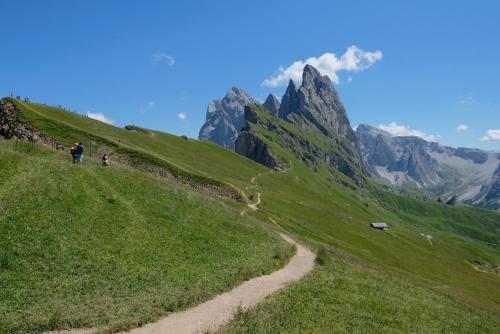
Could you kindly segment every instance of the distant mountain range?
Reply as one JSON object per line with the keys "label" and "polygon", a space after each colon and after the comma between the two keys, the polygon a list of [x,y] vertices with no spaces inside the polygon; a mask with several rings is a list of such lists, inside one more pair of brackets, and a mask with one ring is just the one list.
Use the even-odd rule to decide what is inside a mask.
{"label": "distant mountain range", "polygon": [[357,127],[356,132],[359,142],[362,156],[368,170],[372,176],[380,181],[401,187],[414,187],[432,192],[442,197],[446,200],[455,196],[458,202],[481,206],[494,209],[500,208],[500,154],[469,148],[453,148],[426,141],[422,138],[410,136],[395,137],[384,131],[371,126],[362,124]]}
{"label": "distant mountain range", "polygon": [[[303,72],[302,84],[298,89],[291,79],[281,101],[270,94],[262,105],[244,91],[235,87],[231,88],[223,99],[210,102],[207,109],[206,121],[200,131],[200,139],[213,141],[224,147],[246,156],[271,168],[280,169],[286,168],[287,163],[270,149],[270,142],[278,138],[281,145],[314,170],[320,171],[325,166],[334,175],[336,170],[347,176],[359,186],[364,184],[367,175],[379,182],[407,189],[415,189],[432,192],[445,201],[464,203],[494,209],[500,209],[500,154],[467,148],[453,148],[426,141],[418,137],[393,137],[389,133],[368,125],[359,125],[355,132],[351,127],[345,108],[329,77],[323,76],[312,66],[306,65]],[[266,137],[259,134],[256,125],[266,131]],[[262,109],[273,117],[262,117]]]}

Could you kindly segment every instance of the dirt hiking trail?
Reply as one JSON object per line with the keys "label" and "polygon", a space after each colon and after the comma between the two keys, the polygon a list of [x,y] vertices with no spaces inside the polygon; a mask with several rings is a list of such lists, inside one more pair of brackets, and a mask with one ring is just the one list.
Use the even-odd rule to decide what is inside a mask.
{"label": "dirt hiking trail", "polygon": [[[296,246],[297,252],[283,268],[272,273],[251,279],[225,293],[221,294],[206,302],[181,312],[171,314],[154,323],[148,324],[142,327],[136,328],[122,334],[191,334],[204,333],[208,331],[215,331],[229,323],[240,309],[244,310],[255,306],[267,296],[291,283],[299,280],[312,270],[314,266],[315,254],[305,247],[297,243],[289,237],[280,233],[281,237],[289,243]],[[97,329],[75,329],[49,332],[53,334],[94,334]]]}
{"label": "dirt hiking trail", "polygon": [[[285,287],[289,284],[301,279],[314,268],[315,254],[307,248],[297,243],[285,234],[279,233],[281,237],[290,244],[296,246],[297,252],[283,268],[269,274],[251,279],[243,283],[229,291],[216,296],[212,299],[184,311],[173,313],[153,323],[121,333],[125,334],[200,334],[212,331],[216,331],[231,321],[239,310],[245,310],[255,306],[266,297],[276,291]],[[74,329],[49,332],[45,334],[94,334],[98,329]],[[261,194],[257,193],[257,199],[255,203],[247,203],[247,207],[256,211],[261,201]],[[259,173],[251,179],[251,186],[256,186],[255,179],[264,173]],[[269,217],[272,222],[276,224],[273,218]],[[246,212],[242,211],[241,216]]]}
{"label": "dirt hiking trail", "polygon": [[182,312],[172,314],[154,323],[126,332],[132,334],[157,334],[174,333],[178,334],[197,333],[203,333],[207,331],[213,331],[230,322],[236,313],[240,308],[247,309],[256,305],[267,296],[291,283],[299,280],[313,269],[315,256],[310,250],[299,244],[285,235],[280,234],[282,238],[291,244],[296,245],[297,252],[285,267],[270,274],[254,278],[247,281],[236,287],[231,291],[221,294],[210,300],[204,303]]}

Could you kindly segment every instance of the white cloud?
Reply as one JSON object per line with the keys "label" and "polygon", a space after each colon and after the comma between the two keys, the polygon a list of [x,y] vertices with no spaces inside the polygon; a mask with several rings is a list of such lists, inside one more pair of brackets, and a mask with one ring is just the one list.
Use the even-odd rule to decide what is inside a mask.
{"label": "white cloud", "polygon": [[427,134],[421,131],[412,129],[404,125],[399,125],[394,122],[386,125],[380,124],[377,128],[385,131],[389,133],[393,136],[414,136],[419,137],[427,141],[435,141],[441,136],[437,135]]}
{"label": "white cloud", "polygon": [[185,112],[181,112],[177,114],[178,119],[182,121],[185,121],[187,116]]}
{"label": "white cloud", "polygon": [[173,66],[175,63],[175,58],[172,56],[164,53],[158,52],[156,53],[154,53],[151,57],[153,64],[155,64],[159,62],[165,61],[169,66]]}
{"label": "white cloud", "polygon": [[87,117],[100,121],[104,123],[110,124],[114,124],[114,121],[107,117],[102,113],[97,113],[87,112],[86,115]]}
{"label": "white cloud", "polygon": [[155,106],[155,102],[153,101],[149,101],[148,103],[148,107],[151,108],[153,108]]}
{"label": "white cloud", "polygon": [[481,139],[481,141],[485,141],[500,140],[500,129],[488,129],[485,134]]}
{"label": "white cloud", "polygon": [[383,55],[381,51],[377,50],[373,52],[367,52],[353,45],[349,47],[343,55],[339,58],[333,53],[325,53],[318,57],[311,57],[303,61],[296,61],[286,68],[280,67],[275,75],[263,81],[262,86],[271,87],[285,86],[291,78],[296,83],[301,83],[303,68],[308,64],[313,66],[324,75],[328,75],[335,84],[340,82],[337,72],[341,71],[352,72],[356,72],[364,70],[370,67],[382,59]]}
{"label": "white cloud", "polygon": [[456,128],[456,130],[455,128],[456,132],[465,132],[469,130],[467,129],[469,129],[467,125],[463,124],[459,124]]}

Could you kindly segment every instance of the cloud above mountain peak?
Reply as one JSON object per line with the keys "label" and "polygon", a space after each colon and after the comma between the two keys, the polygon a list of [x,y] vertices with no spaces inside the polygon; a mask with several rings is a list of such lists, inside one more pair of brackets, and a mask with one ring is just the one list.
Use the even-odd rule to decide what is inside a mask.
{"label": "cloud above mountain peak", "polygon": [[383,123],[376,127],[387,132],[393,136],[412,136],[419,137],[427,141],[434,142],[441,136],[432,134],[428,134],[422,131],[413,129],[405,125],[400,125],[395,122],[384,125]]}
{"label": "cloud above mountain peak", "polygon": [[[371,52],[363,50],[352,44],[340,58],[333,53],[325,53],[318,57],[311,57],[304,60],[295,61],[289,67],[280,67],[275,74],[262,82],[262,86],[269,87],[274,87],[285,86],[291,78],[295,83],[300,83],[302,79],[302,73],[305,65],[311,65],[320,71],[323,75],[327,75],[334,83],[338,84],[340,80],[337,73],[341,71],[350,72],[357,72],[362,71],[372,66],[383,58],[383,53],[379,50]],[[352,77],[349,81],[351,83]]]}

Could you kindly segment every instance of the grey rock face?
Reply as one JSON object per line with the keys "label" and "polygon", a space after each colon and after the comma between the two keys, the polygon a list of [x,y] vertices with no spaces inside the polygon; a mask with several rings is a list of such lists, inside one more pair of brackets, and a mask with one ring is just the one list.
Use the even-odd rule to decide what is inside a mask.
{"label": "grey rock face", "polygon": [[460,147],[455,150],[455,155],[463,158],[464,159],[472,160],[473,162],[477,164],[481,164],[487,161],[488,159],[488,153],[484,151],[478,149],[464,148]]}
{"label": "grey rock face", "polygon": [[207,109],[206,120],[200,131],[199,136],[199,140],[209,140],[229,149],[234,149],[235,141],[238,136],[238,132],[244,124],[244,106],[256,102],[251,96],[241,89],[236,87],[232,87],[223,99],[210,102]]}
{"label": "grey rock face", "polygon": [[487,184],[481,189],[485,194],[482,202],[483,206],[488,208],[495,209],[500,209],[500,164],[499,166],[493,175],[491,181]]}
{"label": "grey rock face", "polygon": [[265,109],[276,116],[278,116],[278,114],[280,107],[280,103],[276,96],[272,95],[274,94],[269,94],[265,101],[263,105]]}
{"label": "grey rock face", "polygon": [[298,112],[299,108],[299,99],[297,90],[294,82],[290,78],[288,86],[284,95],[283,95],[278,114],[279,118],[286,119],[289,114],[296,112]]}
{"label": "grey rock face", "polygon": [[[297,159],[301,160],[310,168],[316,171],[326,164],[334,174],[338,171],[348,176],[359,186],[364,186],[364,169],[355,134],[351,127],[344,107],[331,81],[327,76],[323,76],[312,66],[308,65],[304,67],[302,86],[298,90],[291,79],[279,106],[275,98],[269,95],[263,108],[275,115],[277,110],[277,119],[271,120],[267,117],[259,118],[263,106],[251,105],[245,109],[245,119],[248,125],[242,131],[236,145],[236,152],[269,166],[278,164],[274,161],[269,163],[271,153],[264,140],[251,130],[256,126],[275,133],[280,140],[279,145],[293,153]],[[283,120],[293,124],[293,127],[285,126]],[[272,141],[272,136],[265,136],[266,140]]]}
{"label": "grey rock face", "polygon": [[239,136],[236,142],[235,151],[239,154],[247,157],[253,160],[270,168],[278,170],[283,169],[282,165],[274,156],[265,142],[261,140],[258,136],[251,132],[247,131],[242,131]]}
{"label": "grey rock face", "polygon": [[453,148],[426,141],[417,137],[393,137],[386,132],[367,125],[359,125],[356,131],[362,156],[367,169],[375,178],[394,185],[403,187],[410,186],[426,190],[448,198],[456,197],[456,201],[491,208],[500,208],[500,160],[498,155],[477,149],[463,148]]}
{"label": "grey rock face", "polygon": [[341,136],[346,138],[351,143],[356,143],[356,136],[350,125],[346,111],[337,92],[328,76],[321,76],[320,72],[310,65],[306,65],[304,69],[302,85],[298,90],[299,106],[298,112],[318,127],[323,134],[330,137]]}
{"label": "grey rock face", "polygon": [[[307,126],[311,124],[325,136],[329,138],[339,146],[339,148],[336,153],[327,154],[327,160],[329,161],[345,174],[354,179],[359,183],[361,178],[355,176],[355,170],[362,170],[363,166],[361,156],[357,144],[357,138],[351,126],[344,106],[337,92],[328,76],[322,76],[319,71],[309,65],[305,65],[303,73],[302,84],[300,88],[296,89],[294,82],[290,80],[286,91],[283,96],[278,115],[281,118],[294,123],[302,127]],[[297,115],[302,117],[308,122],[302,122]],[[339,154],[340,151],[346,154]],[[345,157],[349,157],[347,161]]]}

